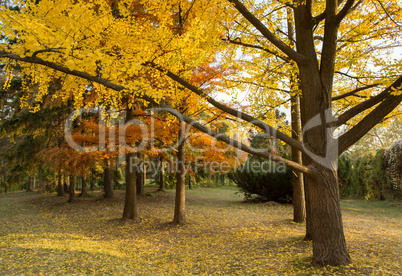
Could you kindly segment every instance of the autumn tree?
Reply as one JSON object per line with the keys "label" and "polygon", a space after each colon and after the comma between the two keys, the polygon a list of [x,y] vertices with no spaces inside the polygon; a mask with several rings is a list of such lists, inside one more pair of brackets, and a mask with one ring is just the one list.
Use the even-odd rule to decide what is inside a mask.
{"label": "autumn tree", "polygon": [[[273,135],[303,153],[305,157],[302,164],[281,157],[270,151],[259,151],[221,133],[216,138],[252,154],[282,162],[292,169],[304,173],[307,180],[307,222],[313,242],[313,262],[320,265],[344,265],[351,262],[346,246],[340,209],[339,191],[336,166],[338,156],[350,147],[398,106],[402,100],[400,68],[400,61],[382,55],[390,49],[400,47],[401,21],[398,1],[379,1],[365,0],[357,2],[353,0],[342,1],[328,0],[317,3],[310,1],[281,2],[256,4],[239,0],[142,2],[144,8],[158,20],[154,21],[127,16],[116,18],[108,2],[89,3],[42,0],[38,3],[22,2],[20,12],[5,10],[0,16],[3,26],[2,35],[18,39],[14,45],[1,44],[0,57],[21,65],[23,72],[44,88],[32,92],[36,101],[31,104],[33,111],[38,110],[51,76],[64,79],[67,86],[53,96],[62,98],[71,92],[77,106],[83,105],[82,99],[88,85],[99,87],[99,94],[111,105],[119,105],[124,94],[167,108],[169,98],[179,101],[184,95],[177,90],[191,91],[201,101],[215,107],[235,118],[241,119],[255,126],[268,135]],[[213,92],[225,89],[230,86],[227,82],[211,87],[204,87],[191,82],[191,70],[213,59],[218,51],[223,58],[228,45],[221,39],[239,19],[245,28],[255,33],[258,46],[295,63],[301,99],[300,110],[303,135],[302,143],[259,119],[215,100]],[[295,48],[290,47],[281,34],[287,33],[282,15],[274,11],[284,11],[287,7],[291,7],[294,29]],[[186,30],[179,36],[173,27],[172,11],[183,10],[184,18],[188,23]],[[216,132],[182,113],[181,120],[206,133],[215,136]],[[118,6],[118,11],[123,15],[130,15],[130,4],[122,2]],[[332,130],[348,123],[349,129],[338,137],[333,136]],[[149,75],[164,82],[163,90],[149,83]],[[348,102],[335,113],[333,107],[337,107],[335,99]],[[366,78],[380,80],[380,85],[376,86],[372,83],[361,83]],[[243,67],[240,75],[257,75]],[[257,64],[262,61],[250,55],[249,62]],[[222,58],[222,63],[231,65],[234,60]],[[337,88],[351,82],[354,87]],[[362,99],[353,95],[361,96],[362,90],[368,97]]]}

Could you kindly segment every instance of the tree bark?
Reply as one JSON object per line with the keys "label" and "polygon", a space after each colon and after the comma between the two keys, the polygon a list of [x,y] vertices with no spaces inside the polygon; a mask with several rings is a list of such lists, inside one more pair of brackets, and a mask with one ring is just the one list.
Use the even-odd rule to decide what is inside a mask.
{"label": "tree bark", "polygon": [[143,195],[145,194],[144,187],[146,180],[146,170],[145,165],[143,161],[143,156],[140,154],[138,154],[139,159],[140,161],[137,168],[136,183],[136,189],[137,195]]}
{"label": "tree bark", "polygon": [[62,196],[64,195],[63,182],[63,178],[59,170],[58,175],[58,191],[57,196]]}
{"label": "tree bark", "polygon": [[30,177],[28,179],[28,185],[27,192],[32,192],[33,190],[33,179],[34,178]]}
{"label": "tree bark", "polygon": [[81,191],[80,196],[82,196],[82,197],[86,195],[87,193],[87,191],[86,178],[82,176],[80,176],[81,187]]}
{"label": "tree bark", "polygon": [[75,195],[75,178],[72,174],[69,179],[70,179],[69,184],[69,194],[68,203],[70,203],[74,201]]}
{"label": "tree bark", "polygon": [[[133,152],[129,152],[126,156],[126,175],[125,173],[126,181],[126,189],[124,207],[122,219],[135,219],[138,217],[137,208],[137,202],[136,169],[136,162],[135,158],[137,154]],[[126,117],[125,119],[126,123],[133,119],[134,115],[132,108],[126,108]]]}
{"label": "tree bark", "polygon": [[[304,192],[304,188],[303,175],[300,171],[293,170],[292,180],[293,192],[293,200],[294,216],[293,221],[297,223],[301,223],[305,221],[306,217],[305,199]],[[300,110],[299,101],[299,95],[291,96],[291,118],[292,134],[292,138],[296,139],[301,141],[301,134],[302,136],[299,108]],[[298,150],[292,146],[291,151],[292,157],[292,161],[297,163],[302,164],[302,153]]]}
{"label": "tree bark", "polygon": [[63,189],[64,189],[64,193],[67,193],[65,194],[69,193],[69,183],[70,181],[69,176],[67,176],[64,182]]}
{"label": "tree bark", "polygon": [[164,191],[165,189],[165,173],[163,161],[162,157],[160,157],[160,164],[159,181],[159,189],[157,190],[161,191]]}
{"label": "tree bark", "polygon": [[138,217],[137,208],[137,193],[136,188],[137,190],[136,181],[136,169],[133,165],[135,164],[135,153],[128,153],[126,156],[126,191],[124,208],[123,215],[122,219],[135,219]]}
{"label": "tree bark", "polygon": [[[300,142],[302,141],[302,135],[300,113],[300,102],[299,89],[297,77],[292,71],[289,77],[291,92],[291,118],[292,138]],[[305,222],[306,216],[303,175],[300,171],[293,170],[292,181],[293,194],[292,198],[294,210],[294,216],[293,221],[297,223]],[[290,47],[293,49],[295,45],[293,32],[294,34],[292,11],[290,7],[287,7],[287,14],[288,38],[289,39]],[[299,150],[294,147],[291,148],[292,161],[302,165],[302,154]],[[293,69],[296,70],[294,62],[292,64]]]}
{"label": "tree bark", "polygon": [[93,169],[91,169],[91,173],[90,184],[90,190],[93,192],[95,188],[95,182]]}
{"label": "tree bark", "polygon": [[309,192],[312,211],[312,218],[311,218],[313,233],[313,263],[323,266],[328,265],[332,266],[345,265],[352,262],[347,250],[344,236],[342,219],[340,207],[339,189],[337,177],[336,164],[334,164],[334,169],[330,169],[314,164],[315,173],[308,177]]}
{"label": "tree bark", "polygon": [[112,179],[111,170],[107,160],[107,165],[104,169],[104,186],[105,198],[114,198],[113,184]]}
{"label": "tree bark", "polygon": [[189,189],[192,189],[193,188],[192,183],[191,175],[188,175],[188,183]]}
{"label": "tree bark", "polygon": [[178,160],[176,176],[176,186],[175,207],[173,223],[179,225],[186,224],[185,209],[185,151],[185,140],[184,142],[185,135],[184,131],[185,127],[185,124],[182,120],[180,123],[180,129],[178,145],[178,151],[177,156]]}

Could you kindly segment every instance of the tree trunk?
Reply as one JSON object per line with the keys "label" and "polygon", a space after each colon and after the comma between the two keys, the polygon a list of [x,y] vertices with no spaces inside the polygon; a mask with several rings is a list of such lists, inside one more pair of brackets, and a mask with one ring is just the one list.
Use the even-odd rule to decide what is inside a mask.
{"label": "tree trunk", "polygon": [[306,231],[305,235],[304,240],[308,241],[312,240],[312,224],[311,220],[312,214],[310,200],[307,200],[310,198],[308,181],[306,176],[304,175],[303,174],[304,189],[305,197],[306,217]]}
{"label": "tree trunk", "polygon": [[91,173],[90,184],[90,189],[93,193],[95,186],[95,182],[93,169],[91,169]]}
{"label": "tree trunk", "polygon": [[57,196],[63,196],[64,194],[63,183],[63,179],[61,174],[59,170],[58,175],[58,191]]}
{"label": "tree trunk", "polygon": [[159,189],[157,190],[162,191],[166,190],[165,189],[165,172],[164,167],[163,160],[164,159],[160,158],[160,166],[159,183]]}
{"label": "tree trunk", "polygon": [[114,198],[113,184],[112,179],[111,170],[108,164],[107,165],[104,169],[104,186],[105,198]]}
{"label": "tree trunk", "polygon": [[81,191],[80,196],[82,196],[82,197],[86,195],[87,193],[87,191],[86,178],[82,176],[80,176],[81,187]]}
{"label": "tree trunk", "polygon": [[330,169],[316,164],[313,168],[315,172],[312,176],[308,176],[309,193],[312,212],[312,216],[311,220],[313,232],[313,263],[323,266],[328,265],[332,266],[345,265],[351,263],[351,259],[347,251],[346,242],[344,236],[342,219],[340,207],[339,189],[337,177],[336,164],[334,164],[334,169]]}
{"label": "tree trunk", "polygon": [[175,207],[173,223],[176,224],[181,225],[186,223],[185,210],[185,152],[185,140],[184,142],[185,135],[184,131],[185,125],[182,120],[180,123],[180,129],[178,150],[177,157],[178,158],[177,163],[178,161],[176,176],[176,188]]}
{"label": "tree trunk", "polygon": [[144,187],[146,180],[146,170],[145,165],[143,161],[143,156],[140,154],[138,154],[139,159],[140,161],[137,168],[136,183],[136,191],[137,195],[143,195],[145,194]]}
{"label": "tree trunk", "polygon": [[[301,223],[305,221],[306,217],[305,199],[304,190],[303,174],[299,171],[293,170],[292,180],[293,192],[293,200],[294,216],[293,220],[297,223]],[[291,118],[292,134],[292,138],[296,139],[301,142],[301,137],[302,133],[301,128],[300,115],[299,96],[296,95],[291,97]],[[298,150],[293,147],[291,149],[292,157],[292,161],[297,163],[302,164],[302,153]]]}
{"label": "tree trunk", "polygon": [[[302,140],[302,136],[300,112],[300,98],[299,96],[300,90],[297,77],[292,71],[289,76],[290,85],[291,91],[291,118],[292,138],[293,138],[301,142]],[[293,221],[299,223],[304,222],[306,218],[303,175],[300,171],[293,170],[292,181],[293,194],[292,198],[294,210],[294,216]],[[292,15],[293,11],[289,8],[287,8],[287,20],[288,34],[289,44],[291,48],[295,48],[294,37],[293,19]],[[291,150],[292,160],[293,161],[299,164],[302,164],[302,153],[298,150],[292,146]],[[295,71],[297,70],[295,65],[293,62],[292,66]]]}
{"label": "tree trunk", "polygon": [[69,193],[69,183],[70,181],[69,176],[67,176],[64,182],[63,189],[64,189],[64,193]]}
{"label": "tree trunk", "polygon": [[189,189],[192,189],[193,188],[192,183],[191,175],[188,175],[188,183]]}
{"label": "tree trunk", "polygon": [[33,190],[33,185],[32,187],[33,183],[33,179],[34,178],[30,177],[28,179],[28,185],[27,192],[32,192]]}
{"label": "tree trunk", "polygon": [[126,191],[124,208],[123,215],[122,219],[136,219],[138,215],[137,212],[137,195],[136,188],[137,190],[136,181],[136,169],[133,165],[135,164],[135,153],[128,153],[126,156]]}
{"label": "tree trunk", "polygon": [[75,178],[72,174],[69,179],[70,179],[69,184],[69,194],[68,203],[70,203],[74,201],[75,195]]}

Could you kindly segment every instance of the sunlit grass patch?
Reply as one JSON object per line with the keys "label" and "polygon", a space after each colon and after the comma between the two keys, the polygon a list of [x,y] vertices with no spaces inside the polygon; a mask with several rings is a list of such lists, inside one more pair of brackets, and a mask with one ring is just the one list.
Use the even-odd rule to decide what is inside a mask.
{"label": "sunlit grass patch", "polygon": [[342,203],[347,243],[354,263],[348,266],[319,268],[311,266],[312,243],[303,240],[305,224],[292,223],[292,205],[244,203],[241,196],[229,189],[199,189],[187,191],[187,225],[175,226],[168,223],[173,219],[174,191],[160,192],[151,191],[154,197],[141,197],[139,204],[140,218],[137,222],[120,220],[123,204],[124,192],[117,191],[117,198],[110,200],[102,199],[101,193],[95,193],[93,197],[78,198],[75,204],[66,204],[66,198],[30,193],[18,193],[0,196],[0,275],[123,275],[398,275],[400,269],[401,227],[399,222],[400,209],[376,203],[366,208],[367,203],[358,201],[347,201]]}

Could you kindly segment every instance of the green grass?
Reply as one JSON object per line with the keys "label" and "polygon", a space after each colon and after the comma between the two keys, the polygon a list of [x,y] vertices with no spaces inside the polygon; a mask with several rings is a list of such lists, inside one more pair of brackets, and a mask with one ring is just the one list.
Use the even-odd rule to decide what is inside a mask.
{"label": "green grass", "polygon": [[0,275],[190,275],[398,275],[401,268],[401,205],[391,202],[371,202],[352,200],[343,201],[342,205],[346,239],[354,263],[348,266],[333,268],[319,268],[310,266],[312,247],[310,242],[303,241],[305,225],[292,223],[292,205],[244,203],[242,195],[227,187],[219,188],[199,188],[187,191],[187,224],[183,226],[174,226],[168,223],[173,219],[174,191],[156,192],[154,187],[146,190],[154,195],[141,197],[139,203],[140,221],[121,221],[124,191],[116,191],[116,199],[103,199],[101,192],[95,192],[92,197],[77,198],[76,203],[66,204],[66,197],[57,197],[53,194],[43,194],[20,192],[0,195]]}

